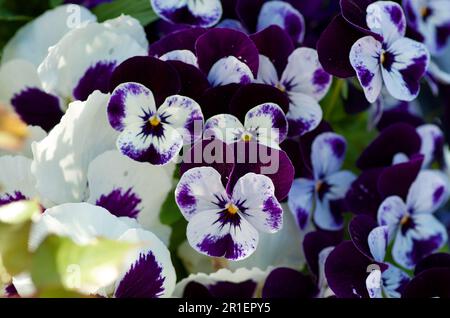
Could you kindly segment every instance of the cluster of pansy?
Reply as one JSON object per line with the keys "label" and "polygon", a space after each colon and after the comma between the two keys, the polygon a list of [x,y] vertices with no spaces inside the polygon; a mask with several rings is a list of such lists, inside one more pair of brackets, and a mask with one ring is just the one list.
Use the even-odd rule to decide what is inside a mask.
{"label": "cluster of pansy", "polygon": [[[140,250],[129,258],[127,269],[114,284],[80,291],[101,297],[262,297],[267,298],[358,297],[448,297],[450,283],[449,254],[439,252],[447,245],[447,229],[437,216],[449,199],[450,185],[447,174],[444,133],[438,125],[424,122],[418,98],[422,78],[435,96],[446,96],[450,77],[446,72],[447,41],[450,34],[450,0],[361,1],[268,1],[262,0],[148,1],[160,19],[144,29],[136,19],[125,15],[99,23],[89,9],[107,1],[68,1],[24,26],[4,48],[0,70],[0,101],[8,104],[29,126],[29,139],[20,154],[2,154],[0,158],[0,207],[16,201],[38,198],[44,213],[32,228],[29,245],[32,251],[50,234],[67,236],[81,245],[99,237],[140,244]],[[354,162],[345,161],[353,146],[326,121],[320,103],[329,95],[342,99],[349,115],[372,108],[369,127],[379,133]],[[159,222],[165,200],[172,195],[186,223],[186,242],[169,252],[168,246],[173,229]],[[32,296],[36,290],[28,272],[13,277],[5,292],[9,295]],[[171,259],[178,256],[191,276],[177,280]],[[78,25],[68,25],[72,6],[79,14]],[[342,90],[330,92],[334,75]]]}

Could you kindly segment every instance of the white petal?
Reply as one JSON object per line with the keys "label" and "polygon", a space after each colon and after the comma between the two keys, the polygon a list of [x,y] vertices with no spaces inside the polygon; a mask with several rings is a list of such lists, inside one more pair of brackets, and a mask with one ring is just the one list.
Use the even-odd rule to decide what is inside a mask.
{"label": "white petal", "polygon": [[[136,204],[127,204],[127,202],[118,200],[111,202],[111,204],[118,204],[118,212],[127,217],[127,209],[136,210],[139,222],[147,229],[152,230],[153,226],[160,226],[159,215],[162,205],[170,191],[172,186],[171,178],[167,174],[164,168],[134,161],[116,151],[109,151],[99,156],[90,163],[88,173],[88,179],[90,195],[87,202],[94,204],[98,204],[102,197],[106,197],[115,191],[119,191],[122,195],[128,191],[132,194],[135,200],[140,201]],[[120,211],[121,206],[126,211]]]}
{"label": "white petal", "polygon": [[359,81],[364,91],[366,98],[370,103],[374,103],[380,94],[383,82],[380,70],[380,55],[382,51],[382,44],[371,36],[365,36],[355,42],[350,51],[350,63],[355,70]]}
{"label": "white petal", "polygon": [[40,79],[37,73],[36,66],[25,60],[15,59],[17,60],[12,60],[4,64],[0,67],[0,101],[6,104],[10,104],[13,97],[28,88],[40,88],[42,87]]}
{"label": "white petal", "polygon": [[2,64],[14,59],[23,59],[28,61],[36,67],[41,63],[48,53],[48,49],[59,41],[65,34],[74,29],[92,22],[96,21],[96,17],[88,10],[81,6],[71,4],[60,6],[52,10],[46,12],[20,29],[4,48],[2,59]]}
{"label": "white petal", "polygon": [[326,178],[326,181],[329,185],[331,187],[328,193],[326,193],[327,198],[332,200],[336,200],[345,198],[346,194],[352,183],[356,178],[356,177],[352,172],[348,171],[339,171]]}
{"label": "white petal", "polygon": [[333,212],[330,204],[330,200],[326,197],[322,200],[316,197],[315,203],[315,207],[313,215],[314,222],[320,229],[332,231],[336,231],[342,229],[343,225],[343,218],[339,215],[336,216]]}
{"label": "white petal", "polygon": [[405,35],[406,29],[406,20],[401,6],[395,2],[389,1],[377,1],[377,2],[370,4],[367,8],[366,22],[370,30],[383,36],[384,42],[389,45]]}
{"label": "white petal", "polygon": [[423,167],[428,167],[435,159],[435,153],[441,150],[436,147],[442,146],[444,142],[444,137],[443,133],[439,127],[435,125],[431,124],[425,124],[417,128],[417,132],[421,138],[421,148],[420,153],[424,155]]}
{"label": "white petal", "polygon": [[389,238],[390,240],[393,239],[395,233],[403,216],[407,213],[407,206],[400,197],[396,196],[390,196],[383,201],[378,210],[377,219],[379,225],[384,226],[388,226]]}
{"label": "white petal", "polygon": [[268,57],[267,57],[263,55],[259,55],[259,65],[257,78],[257,82],[275,86],[279,83],[279,80],[277,72],[274,65],[273,64]]}
{"label": "white petal", "polygon": [[166,53],[159,57],[161,60],[166,61],[179,61],[198,67],[198,63],[196,55],[193,52],[189,50],[175,50]]}
{"label": "white petal", "polygon": [[228,144],[234,143],[240,140],[245,129],[241,122],[235,116],[228,114],[219,114],[221,115],[216,115],[208,119],[205,124],[204,130],[204,134],[205,138],[216,138]]}
{"label": "white petal", "polygon": [[383,290],[386,296],[390,298],[401,298],[401,291],[404,286],[409,282],[410,278],[404,271],[389,263],[386,264],[389,266],[382,274]]}
{"label": "white petal", "polygon": [[382,283],[382,275],[381,270],[377,269],[373,270],[372,270],[366,279],[366,287],[370,298],[382,298],[382,287],[381,289]]}
{"label": "white petal", "polygon": [[188,170],[181,178],[175,190],[175,195],[178,206],[186,219],[189,220],[196,214],[203,212],[209,212],[210,215],[221,211],[225,208],[218,205],[218,199],[223,199],[227,200],[228,196],[222,184],[221,177],[219,173],[214,169],[210,167],[202,167]]}
{"label": "white petal", "polygon": [[293,213],[301,230],[305,229],[309,223],[310,220],[314,202],[314,189],[315,185],[314,181],[307,179],[302,178],[294,180],[293,184],[289,193],[288,200],[289,209]]}
{"label": "white petal", "polygon": [[213,86],[222,86],[233,83],[237,83],[246,84],[251,83],[254,79],[253,75],[249,67],[234,56],[229,56],[221,59],[214,64],[209,72],[208,77],[209,83]]}
{"label": "white petal", "polygon": [[62,38],[55,46],[51,48],[48,55],[39,67],[38,72],[42,80],[44,89],[53,94],[69,99],[73,98],[74,89],[78,86],[80,80],[90,68],[97,66],[99,63],[117,65],[129,58],[135,56],[142,56],[147,55],[147,48],[142,47],[137,41],[122,30],[116,31],[115,28],[108,27],[103,24],[91,23],[85,27],[73,30]]}
{"label": "white petal", "polygon": [[324,71],[319,61],[317,51],[313,49],[303,47],[295,50],[289,57],[287,66],[281,78],[281,83],[286,87],[289,92],[303,93],[316,99],[317,100],[321,100],[326,94],[331,86],[332,78],[329,74]]}
{"label": "white petal", "polygon": [[388,226],[380,226],[375,228],[369,233],[368,238],[368,245],[371,253],[374,259],[378,262],[383,262],[384,260],[389,241],[388,232]]}
{"label": "white petal", "polygon": [[323,112],[321,107],[317,101],[313,98],[307,95],[299,93],[289,93],[290,103],[289,110],[287,114],[287,117],[289,125],[289,134],[293,136],[304,135],[304,134],[313,130],[319,125],[321,121],[323,116]]}
{"label": "white petal", "polygon": [[107,20],[102,23],[105,27],[113,31],[118,34],[127,35],[134,39],[141,47],[146,49],[149,45],[145,31],[139,20],[131,16],[122,14],[116,18]]}
{"label": "white petal", "polygon": [[81,202],[86,198],[87,184],[87,170],[90,162],[103,152],[114,149],[117,135],[108,122],[106,108],[109,96],[95,91],[86,102],[73,102],[59,124],[41,142],[33,144],[33,150],[34,160],[32,166],[32,170],[38,180],[36,186],[41,195],[55,204],[70,202]]}
{"label": "white petal", "polygon": [[282,215],[283,211],[280,204],[274,194],[275,188],[270,178],[266,176],[249,173],[239,179],[234,186],[232,198],[236,205],[240,204],[245,210],[240,211],[245,219],[258,230],[264,232],[274,233],[281,229],[283,222]]}
{"label": "white petal", "polygon": [[35,199],[37,195],[35,186],[36,182],[35,176],[31,173],[31,159],[21,156],[2,156],[0,159],[0,200],[5,199],[5,195],[9,195],[14,196],[17,191],[28,199]]}
{"label": "white petal", "polygon": [[447,177],[442,173],[438,171],[428,170],[422,170],[419,174],[411,186],[409,190],[406,202],[411,213],[433,213],[448,199],[449,191],[449,182]]}
{"label": "white petal", "polygon": [[311,160],[314,172],[315,179],[318,180],[337,172],[342,166],[345,156],[347,145],[346,140],[341,136],[337,134],[329,132],[325,132],[316,137],[312,145],[311,156]]}

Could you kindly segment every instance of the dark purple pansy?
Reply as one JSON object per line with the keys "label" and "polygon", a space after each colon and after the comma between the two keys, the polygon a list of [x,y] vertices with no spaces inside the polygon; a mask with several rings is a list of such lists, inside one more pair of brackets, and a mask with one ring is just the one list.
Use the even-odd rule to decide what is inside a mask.
{"label": "dark purple pansy", "polygon": [[133,264],[129,270],[121,280],[115,292],[115,298],[157,298],[163,294],[164,290],[164,283],[165,279],[162,274],[162,270],[161,265],[157,262],[155,257],[151,251],[145,254],[141,254],[138,260]]}
{"label": "dark purple pansy", "polygon": [[296,270],[288,268],[277,268],[272,270],[266,279],[262,292],[262,298],[272,299],[276,298],[295,299],[306,299],[315,297],[318,293],[318,289],[312,278]]}
{"label": "dark purple pansy", "polygon": [[171,33],[157,41],[151,44],[149,48],[149,55],[159,58],[170,52],[182,50],[187,50],[195,53],[195,44],[198,38],[205,33],[208,29],[200,28],[190,28],[188,29],[182,30]]}
{"label": "dark purple pansy", "polygon": [[49,131],[57,124],[58,124],[63,114],[61,107],[59,98],[53,95],[49,94],[38,88],[28,88],[13,96],[11,103],[17,113],[25,123],[42,127],[44,130]]}

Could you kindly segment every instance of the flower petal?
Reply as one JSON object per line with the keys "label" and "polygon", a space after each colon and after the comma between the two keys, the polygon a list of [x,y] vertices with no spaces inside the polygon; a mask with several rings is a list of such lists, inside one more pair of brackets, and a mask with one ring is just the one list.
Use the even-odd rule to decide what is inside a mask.
{"label": "flower petal", "polygon": [[198,38],[208,30],[201,28],[189,28],[187,29],[174,32],[169,34],[157,41],[151,44],[149,48],[149,55],[151,56],[160,57],[170,52],[175,51],[183,51],[187,50],[195,53],[195,44]]}
{"label": "flower petal", "polygon": [[217,115],[212,117],[206,121],[204,129],[204,133],[205,137],[210,138],[218,139],[228,144],[234,143],[240,140],[243,133],[245,129],[241,122],[233,115],[225,114]]}
{"label": "flower petal", "polygon": [[259,14],[257,26],[256,27],[258,32],[272,25],[277,25],[284,29],[288,32],[294,43],[300,43],[303,41],[305,33],[305,23],[303,15],[289,3],[282,1],[269,1],[271,2],[264,3]]}
{"label": "flower petal", "polygon": [[286,139],[288,128],[288,123],[285,115],[282,109],[278,105],[271,103],[267,103],[256,106],[247,113],[245,121],[245,128],[248,130],[257,132],[257,136],[258,142],[270,147],[277,148],[280,143]]}
{"label": "flower petal", "polygon": [[160,57],[161,60],[166,61],[180,61],[184,63],[192,65],[198,67],[197,58],[193,52],[189,50],[175,50],[166,53],[161,56]]}
{"label": "flower petal", "polygon": [[327,197],[322,200],[316,198],[315,204],[315,208],[313,216],[314,222],[319,228],[324,230],[333,231],[341,230],[344,224],[344,220],[338,205],[336,206],[333,201],[329,200]]}
{"label": "flower petal", "polygon": [[411,186],[407,198],[407,204],[412,213],[432,213],[438,209],[448,198],[449,194],[449,182],[446,176],[441,172],[429,170],[422,170],[419,174]]}
{"label": "flower petal", "polygon": [[228,196],[222,184],[221,175],[214,169],[210,167],[200,167],[198,168],[193,168],[185,172],[181,178],[175,190],[175,196],[177,204],[184,217],[188,220],[191,220],[193,216],[199,213],[206,212],[210,214],[214,214],[225,209],[225,206],[222,206],[223,201],[227,201]]}
{"label": "flower petal", "polygon": [[298,48],[289,56],[288,63],[285,70],[282,75],[281,82],[283,85],[289,92],[302,93],[312,97],[320,101],[326,94],[330,88],[332,77],[324,71],[319,61],[317,51],[309,48]]}
{"label": "flower petal", "polygon": [[304,135],[304,134],[313,130],[319,125],[322,119],[323,114],[322,109],[319,104],[315,99],[304,94],[298,93],[290,93],[289,96],[291,102],[287,116],[288,121],[289,125],[289,135],[292,136]]}
{"label": "flower petal", "polygon": [[199,252],[214,257],[224,257],[231,260],[241,260],[249,256],[255,251],[259,238],[258,231],[244,218],[239,216],[235,225],[232,223],[226,223],[220,220],[220,214],[210,211],[195,214],[189,221],[187,229],[187,237],[191,246]]}
{"label": "flower petal", "polygon": [[259,66],[257,78],[257,82],[275,86],[279,83],[279,78],[277,72],[277,71],[274,65],[267,56],[261,55],[259,57]]}
{"label": "flower petal", "polygon": [[407,273],[393,265],[389,263],[387,263],[389,266],[382,274],[383,290],[387,297],[392,298],[401,298],[404,290],[410,280],[410,278]]}
{"label": "flower petal", "polygon": [[304,230],[310,222],[314,201],[314,181],[306,179],[296,179],[293,183],[291,189],[289,193],[288,202],[289,208],[290,210],[296,218],[298,224],[301,230]]}
{"label": "flower petal", "polygon": [[392,251],[392,255],[395,261],[400,265],[406,268],[411,269],[422,259],[442,247],[447,240],[447,233],[446,229],[434,216],[426,214],[412,215],[412,225],[405,230],[403,226],[397,233]]}
{"label": "flower petal", "polygon": [[388,226],[380,226],[373,229],[369,234],[367,239],[371,254],[374,259],[378,262],[383,262],[384,260],[389,241],[388,232]]}
{"label": "flower petal", "polygon": [[27,199],[35,199],[37,194],[35,187],[36,180],[31,171],[31,159],[20,156],[0,156],[0,182],[1,186],[0,193],[0,206],[16,201]]}
{"label": "flower petal", "polygon": [[356,178],[355,174],[349,171],[339,171],[327,177],[326,180],[327,183],[330,187],[329,191],[326,193],[326,197],[331,200],[336,200],[345,198],[346,195],[352,183]]}
{"label": "flower petal", "polygon": [[[85,8],[81,6],[71,4],[59,6],[52,10],[47,11],[20,29],[8,43],[3,50],[2,59],[2,64],[14,59],[22,59],[30,62],[37,68],[48,54],[48,49],[54,45],[67,33],[76,28],[96,21],[95,15]],[[77,18],[73,19],[75,11],[77,14]]]}
{"label": "flower petal", "polygon": [[194,142],[201,137],[203,128],[203,115],[199,104],[191,98],[179,95],[175,95],[167,98],[163,104],[159,107],[158,112],[159,116],[164,119],[165,123],[178,130],[182,134],[184,143],[189,144]]}
{"label": "flower petal", "polygon": [[388,45],[389,45],[399,39],[404,37],[406,30],[406,20],[401,6],[395,2],[389,1],[377,1],[377,2],[370,4],[367,8],[366,22],[371,31],[383,36],[383,42]]}
{"label": "flower petal", "polygon": [[417,132],[420,136],[422,141],[420,153],[424,155],[423,167],[428,167],[432,162],[436,160],[439,162],[442,158],[442,154],[444,142],[444,137],[443,133],[439,127],[435,125],[431,124],[426,124],[417,128]]}
{"label": "flower petal", "polygon": [[170,253],[166,246],[152,233],[141,229],[130,229],[118,238],[119,241],[124,241],[138,244],[142,247],[137,251],[128,260],[128,270],[116,281],[114,295],[117,298],[149,298],[170,297],[175,287],[176,281],[176,275],[175,270],[172,264]]}
{"label": "flower petal", "polygon": [[214,64],[208,74],[208,81],[213,87],[217,86],[221,86],[233,83],[244,84],[248,84],[252,82],[254,78],[252,73],[249,67],[244,63],[243,63],[237,58],[233,56],[229,56],[221,59]]}
{"label": "flower petal", "polygon": [[366,98],[370,103],[374,103],[380,94],[383,82],[382,79],[382,75],[380,71],[380,62],[379,57],[382,51],[382,44],[371,36],[366,36],[356,41],[352,47],[350,53],[350,62],[356,73],[359,81],[364,91]]}
{"label": "flower petal", "polygon": [[32,169],[36,176],[37,180],[36,188],[43,197],[57,204],[69,202],[81,202],[86,198],[87,184],[87,171],[89,163],[99,155],[108,150],[113,150],[118,134],[109,124],[106,110],[109,96],[95,91],[86,102],[77,102],[70,104],[68,110],[59,123],[42,141],[33,145],[33,153],[34,157]]}
{"label": "flower petal", "polygon": [[222,15],[222,6],[220,0],[201,1],[157,0],[150,0],[155,13],[163,19],[169,22],[179,24],[186,24],[204,27],[210,27],[216,24],[220,19]]}
{"label": "flower petal", "polygon": [[144,124],[143,116],[147,114],[150,117],[156,113],[156,107],[153,92],[146,87],[138,83],[123,83],[114,90],[108,104],[108,115],[110,124],[115,130],[122,131],[129,125],[136,124]]}
{"label": "flower petal", "polygon": [[282,215],[283,211],[278,201],[274,195],[275,188],[271,180],[266,176],[249,173],[239,179],[233,189],[232,199],[237,204],[239,203],[243,209],[241,212],[247,221],[258,230],[263,232],[274,233],[282,228],[283,220]]}
{"label": "flower petal", "polygon": [[341,135],[329,132],[320,134],[314,141],[312,145],[311,160],[316,181],[323,178],[323,177],[328,176],[338,171],[342,166],[346,151],[347,145],[346,140]]}
{"label": "flower petal", "polygon": [[389,68],[383,67],[382,69],[383,79],[388,92],[396,99],[407,101],[412,101],[418,96],[420,87],[419,81],[424,75],[428,67],[430,58],[429,53],[425,46],[423,44],[407,38],[403,38],[396,41],[389,47],[387,51],[394,56],[394,61]]}
{"label": "flower petal", "polygon": [[392,196],[385,199],[380,206],[378,210],[377,220],[379,225],[384,226],[388,226],[389,238],[392,239],[394,238],[395,232],[397,229],[403,216],[407,213],[407,206],[401,198],[397,196]]}

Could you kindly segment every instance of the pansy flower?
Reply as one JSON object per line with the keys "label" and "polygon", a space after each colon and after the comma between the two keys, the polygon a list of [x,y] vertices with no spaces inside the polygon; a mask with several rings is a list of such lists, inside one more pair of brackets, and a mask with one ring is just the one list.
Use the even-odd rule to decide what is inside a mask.
{"label": "pansy flower", "polygon": [[387,226],[389,232],[389,236],[393,242],[392,256],[397,263],[406,268],[413,268],[417,262],[426,256],[432,253],[444,245],[447,240],[447,232],[445,228],[432,214],[448,199],[448,180],[443,174],[437,171],[425,170],[420,172],[409,190],[406,200],[404,200],[398,196],[391,196],[386,198],[379,207],[378,214],[378,224]]}
{"label": "pansy flower", "polygon": [[211,256],[237,260],[243,259],[251,255],[256,249],[259,237],[258,231],[274,233],[282,228],[282,208],[275,196],[275,188],[270,178],[253,173],[249,173],[238,179],[233,188],[224,187],[220,173],[212,167],[201,167],[191,169],[184,173],[178,184],[175,192],[176,202],[184,217],[188,220],[187,237],[191,246],[201,253]]}
{"label": "pansy flower", "polygon": [[236,12],[244,27],[251,33],[260,31],[272,25],[277,25],[286,31],[294,43],[300,43],[303,41],[305,34],[305,21],[303,16],[299,10],[303,7],[303,4],[298,3],[298,1],[275,1],[253,0],[239,0],[236,4]]}
{"label": "pansy flower", "polygon": [[209,275],[202,273],[192,274],[182,280],[176,285],[173,296],[189,299],[222,298],[247,298],[245,299],[260,297],[259,293],[267,276],[267,272],[255,267],[251,269],[240,268],[235,271],[231,271],[227,269],[221,269]]}
{"label": "pansy flower", "polygon": [[284,299],[306,299],[315,297],[318,293],[318,288],[311,277],[303,273],[291,268],[280,267],[272,270],[267,277],[262,290],[262,298],[269,299],[283,298]]}
{"label": "pansy flower", "polygon": [[284,112],[278,105],[271,103],[267,103],[255,107],[248,111],[245,118],[245,123],[243,124],[235,116],[227,114],[218,115],[214,116],[206,121],[204,131],[210,137],[217,138],[229,144],[234,143],[241,140],[246,142],[253,141],[270,147],[279,149],[279,145],[286,137],[288,124]]}
{"label": "pansy flower", "polygon": [[395,99],[410,101],[416,98],[419,92],[419,82],[428,67],[429,59],[429,52],[423,44],[404,37],[406,30],[406,21],[401,7],[397,3],[386,1],[379,1],[367,6],[366,22],[371,31],[380,35],[382,40],[369,35],[358,40],[352,47],[350,53],[350,62],[356,73],[368,101],[373,103],[379,96],[384,83],[387,90]]}
{"label": "pansy flower", "polygon": [[331,76],[324,71],[318,59],[317,53],[314,49],[306,48],[299,48],[294,50],[293,46],[287,35],[283,30],[276,26],[272,26],[250,37],[258,46],[260,63],[257,81],[271,85],[277,88],[287,95],[290,101],[289,112],[286,114],[289,122],[289,134],[293,136],[300,135],[315,129],[322,119],[322,110],[318,102],[325,96],[329,89],[331,84]]}
{"label": "pansy flower", "polygon": [[202,27],[211,27],[218,23],[222,16],[223,11],[221,1],[219,0],[210,0],[206,1],[200,0],[151,0],[151,4],[156,14],[166,21],[176,24],[184,24]]}
{"label": "pansy flower", "polygon": [[389,241],[388,234],[388,230],[386,226],[378,226],[375,220],[368,216],[359,216],[352,220],[349,226],[349,232],[351,237],[351,241],[346,241],[339,244],[329,255],[325,264],[325,272],[330,287],[337,297],[344,298],[400,298],[403,291],[409,280],[409,276],[399,268],[385,261],[386,253]]}
{"label": "pansy flower", "polygon": [[142,84],[130,82],[119,85],[113,92],[108,105],[108,115],[111,126],[120,133],[117,142],[117,146],[123,154],[139,162],[148,162],[155,165],[163,165],[168,163],[178,154],[185,143],[191,143],[196,140],[203,124],[203,116],[199,105],[193,100],[187,97],[178,95],[169,96],[162,105],[157,106],[152,91]]}
{"label": "pansy flower", "polygon": [[303,230],[308,226],[311,218],[319,228],[327,230],[338,230],[342,228],[343,222],[342,216],[336,211],[339,210],[339,201],[345,198],[346,193],[355,178],[354,174],[349,171],[341,170],[346,151],[346,141],[342,136],[328,132],[319,135],[313,142],[311,151],[312,175],[310,179],[304,178],[295,179],[289,194],[288,204],[292,213],[296,216],[299,227]]}
{"label": "pansy flower", "polygon": [[[86,244],[94,241],[99,237],[120,241],[134,243],[140,247],[127,259],[127,265],[120,274],[118,279],[112,283],[93,285],[78,291],[90,295],[98,295],[104,297],[127,298],[148,298],[169,297],[174,289],[176,280],[175,273],[167,247],[152,233],[139,228],[136,224],[112,215],[105,209],[85,203],[77,203],[75,204],[64,204],[47,210],[32,228],[30,235],[29,245],[31,250],[35,250],[44,239],[51,234],[69,237],[77,244]],[[19,294],[24,297],[31,296],[27,293],[34,288],[31,281],[13,278],[13,283]],[[98,281],[106,281],[107,274],[104,279]]]}
{"label": "pansy flower", "polygon": [[450,298],[450,254],[446,253],[437,253],[429,256],[420,261],[415,268],[414,277],[407,286],[403,294],[404,298]]}

